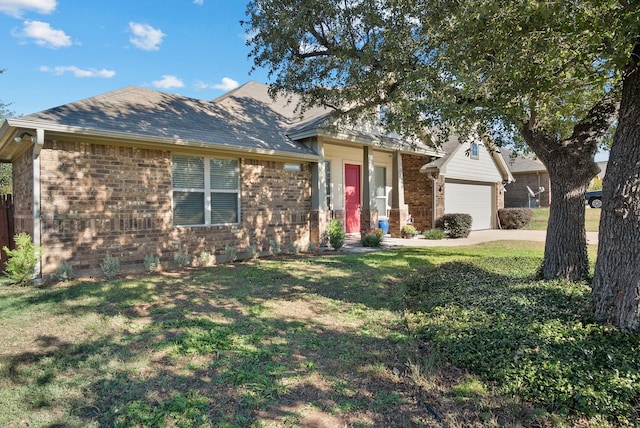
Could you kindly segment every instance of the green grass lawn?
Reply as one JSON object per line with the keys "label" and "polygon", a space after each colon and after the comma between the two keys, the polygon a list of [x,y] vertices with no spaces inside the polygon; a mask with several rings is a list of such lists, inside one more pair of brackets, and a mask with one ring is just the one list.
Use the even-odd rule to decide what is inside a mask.
{"label": "green grass lawn", "polygon": [[79,281],[40,287],[0,287],[0,426],[92,426],[269,427],[332,426],[374,427],[379,426],[630,426],[637,422],[640,397],[640,337],[591,323],[588,285],[537,281],[534,274],[542,259],[542,243],[503,242],[456,248],[418,248],[359,254],[271,259],[109,281]]}
{"label": "green grass lawn", "polygon": [[[534,208],[532,220],[528,228],[531,230],[546,230],[549,216],[549,208]],[[587,207],[585,209],[585,228],[587,232],[599,232],[599,223],[601,210]]]}

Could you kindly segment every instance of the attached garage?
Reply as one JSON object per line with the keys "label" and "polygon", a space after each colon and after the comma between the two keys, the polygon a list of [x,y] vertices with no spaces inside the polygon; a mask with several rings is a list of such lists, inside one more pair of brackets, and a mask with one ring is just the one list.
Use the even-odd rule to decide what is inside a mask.
{"label": "attached garage", "polygon": [[504,184],[514,180],[504,160],[496,148],[490,149],[480,140],[473,140],[462,144],[453,136],[448,142],[443,145],[444,156],[421,167],[420,171],[428,176],[429,180],[433,182],[433,202],[434,206],[432,224],[437,224],[437,220],[445,214],[463,213],[472,215],[472,230],[485,230],[497,227],[497,210],[504,206]]}
{"label": "attached garage", "polygon": [[472,230],[478,230],[491,229],[493,226],[493,197],[492,184],[488,183],[474,183],[462,182],[451,180],[446,180],[444,188],[445,196],[445,213],[462,213],[469,214],[473,217]]}

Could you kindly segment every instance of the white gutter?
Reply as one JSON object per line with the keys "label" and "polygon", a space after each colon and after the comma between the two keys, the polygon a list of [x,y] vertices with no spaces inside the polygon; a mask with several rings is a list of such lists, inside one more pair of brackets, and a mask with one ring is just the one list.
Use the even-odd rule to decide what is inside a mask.
{"label": "white gutter", "polygon": [[18,128],[41,128],[49,134],[68,134],[91,138],[101,138],[114,140],[153,144],[167,146],[165,145],[180,147],[223,151],[244,154],[248,153],[265,156],[276,156],[309,161],[318,161],[323,159],[317,155],[296,153],[292,152],[246,147],[242,147],[213,143],[209,143],[165,137],[158,137],[131,133],[100,130],[90,128],[78,127],[19,119],[7,119],[8,125]]}

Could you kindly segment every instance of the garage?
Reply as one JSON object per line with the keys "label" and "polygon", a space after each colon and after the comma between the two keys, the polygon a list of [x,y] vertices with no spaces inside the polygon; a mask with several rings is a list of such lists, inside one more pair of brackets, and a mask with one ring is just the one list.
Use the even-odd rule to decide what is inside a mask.
{"label": "garage", "polygon": [[472,230],[492,229],[493,225],[493,193],[491,184],[452,181],[448,180],[445,183],[445,214],[460,213],[464,213],[469,214],[473,217]]}

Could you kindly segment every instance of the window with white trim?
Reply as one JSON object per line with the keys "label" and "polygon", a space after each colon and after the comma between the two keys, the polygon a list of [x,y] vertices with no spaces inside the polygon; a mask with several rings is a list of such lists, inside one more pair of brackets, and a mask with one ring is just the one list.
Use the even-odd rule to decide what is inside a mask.
{"label": "window with white trim", "polygon": [[325,162],[325,179],[326,201],[327,209],[331,209],[331,161],[327,160]]}
{"label": "window with white trim", "polygon": [[173,216],[173,224],[184,226],[234,224],[239,222],[239,169],[238,160],[176,155],[172,156]]}
{"label": "window with white trim", "polygon": [[473,142],[471,143],[470,144],[470,158],[473,159],[479,159],[479,147],[478,143]]}
{"label": "window with white trim", "polygon": [[382,217],[387,217],[387,202],[386,179],[386,167],[374,166],[375,194],[375,204],[378,211],[378,215]]}

